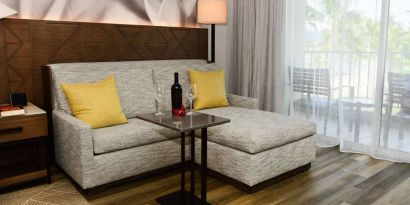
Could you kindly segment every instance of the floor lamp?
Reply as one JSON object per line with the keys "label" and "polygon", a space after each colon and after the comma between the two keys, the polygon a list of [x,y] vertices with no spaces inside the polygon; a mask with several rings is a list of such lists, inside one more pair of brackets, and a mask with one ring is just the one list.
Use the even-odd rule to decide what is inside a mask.
{"label": "floor lamp", "polygon": [[226,24],[227,20],[227,1],[225,0],[198,0],[197,9],[197,22],[201,24],[210,24],[211,26],[211,59],[210,61],[208,60],[209,63],[214,63],[215,61],[215,24]]}

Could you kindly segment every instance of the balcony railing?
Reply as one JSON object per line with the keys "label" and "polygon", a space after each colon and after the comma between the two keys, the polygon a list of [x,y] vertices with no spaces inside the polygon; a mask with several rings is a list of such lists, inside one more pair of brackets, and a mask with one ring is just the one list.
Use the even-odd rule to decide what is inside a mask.
{"label": "balcony railing", "polygon": [[[376,83],[376,78],[378,58],[378,51],[362,52],[350,52],[342,51],[344,52],[332,51],[304,51],[304,61],[303,63],[305,68],[324,68],[329,69],[331,86],[332,88],[349,86],[354,88],[354,97],[374,98]],[[410,51],[404,52],[387,52],[386,75],[388,72],[405,73],[410,73]],[[343,96],[347,96],[349,91],[347,90],[341,91],[333,94],[332,98],[337,98]],[[385,83],[385,89],[387,86],[387,77]],[[386,89],[385,92],[389,92]]]}

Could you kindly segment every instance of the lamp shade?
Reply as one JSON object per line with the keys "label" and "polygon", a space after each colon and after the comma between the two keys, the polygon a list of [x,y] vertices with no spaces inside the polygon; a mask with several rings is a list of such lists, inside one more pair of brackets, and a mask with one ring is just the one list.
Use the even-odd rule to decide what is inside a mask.
{"label": "lamp shade", "polygon": [[0,19],[5,17],[10,16],[17,13],[17,12],[9,7],[2,3],[0,3]]}
{"label": "lamp shade", "polygon": [[198,11],[197,13],[198,23],[207,24],[225,24],[227,21],[227,1],[225,0],[198,0],[198,5],[197,3]]}

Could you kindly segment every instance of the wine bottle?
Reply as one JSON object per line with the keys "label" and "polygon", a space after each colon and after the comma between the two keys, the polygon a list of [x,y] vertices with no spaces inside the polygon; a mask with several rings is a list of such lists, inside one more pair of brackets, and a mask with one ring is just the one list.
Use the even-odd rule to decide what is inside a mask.
{"label": "wine bottle", "polygon": [[182,88],[180,84],[179,83],[178,74],[176,71],[174,74],[174,83],[171,88],[171,93],[172,107],[172,111],[175,115],[181,109],[182,105]]}

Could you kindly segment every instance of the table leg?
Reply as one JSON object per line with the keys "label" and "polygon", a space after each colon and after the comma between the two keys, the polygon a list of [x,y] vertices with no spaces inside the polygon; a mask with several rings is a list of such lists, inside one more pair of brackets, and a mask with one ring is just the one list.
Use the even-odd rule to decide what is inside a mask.
{"label": "table leg", "polygon": [[391,114],[389,110],[389,107],[390,105],[386,106],[385,105],[385,110],[384,125],[383,142],[384,142],[383,147],[388,147],[388,139],[390,123],[390,118]]}
{"label": "table leg", "polygon": [[356,114],[354,135],[354,142],[358,143],[357,142],[359,141],[360,127],[360,123],[361,107],[361,103],[356,103]]}
{"label": "table leg", "polygon": [[207,128],[202,128],[201,133],[201,203],[203,204],[207,204],[207,195],[206,197],[207,187],[206,181],[207,175]]}
{"label": "table leg", "polygon": [[185,203],[185,133],[183,132],[181,132],[181,168],[180,173],[181,181],[181,185],[180,190],[181,188],[182,201],[184,205]]}
{"label": "table leg", "polygon": [[339,105],[338,126],[337,132],[339,137],[342,139],[343,133],[342,131],[344,126],[344,103],[341,101],[339,101],[338,104]]}
{"label": "table leg", "polygon": [[191,204],[194,204],[195,188],[195,131],[191,131],[190,133],[191,149],[191,184],[190,193],[191,191]]}
{"label": "table leg", "polygon": [[191,157],[192,163],[190,168],[191,174],[191,185],[190,192],[186,191],[185,190],[185,133],[181,131],[181,168],[180,172],[181,178],[181,186],[179,191],[160,197],[156,199],[159,204],[164,205],[182,205],[189,204],[200,205],[198,204],[207,205],[211,205],[206,202],[206,192],[207,188],[206,184],[207,166],[207,128],[203,128],[202,131],[201,151],[202,149],[201,158],[201,198],[197,197],[194,192],[195,188],[195,176],[194,172],[195,152],[195,132],[193,131],[190,132],[190,139]]}
{"label": "table leg", "polygon": [[352,116],[354,105],[353,103],[350,103],[349,108],[349,115],[348,119],[349,123],[349,133],[352,132],[353,129]]}

